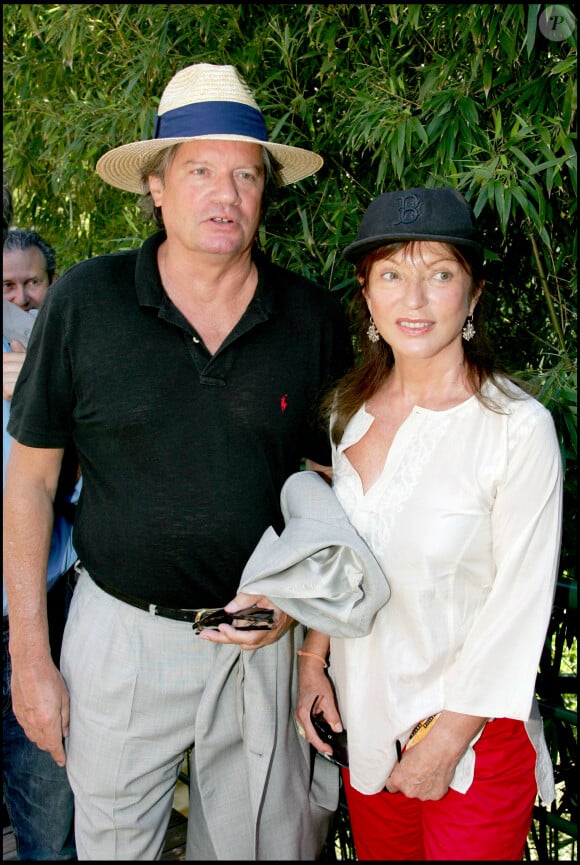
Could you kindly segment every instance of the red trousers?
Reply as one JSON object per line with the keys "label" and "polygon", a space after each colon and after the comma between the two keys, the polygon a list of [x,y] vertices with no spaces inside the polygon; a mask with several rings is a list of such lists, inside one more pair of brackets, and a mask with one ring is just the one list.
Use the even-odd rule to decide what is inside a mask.
{"label": "red trousers", "polygon": [[411,861],[434,860],[493,860],[516,861],[523,859],[526,840],[531,826],[533,808],[537,792],[535,777],[536,753],[521,722],[508,719],[497,719],[487,724],[475,747],[476,755],[474,781],[464,795],[450,789],[441,800],[429,801],[407,798],[404,794],[383,792],[373,795],[364,795],[350,787],[348,770],[342,770],[346,797],[357,860],[402,860]]}

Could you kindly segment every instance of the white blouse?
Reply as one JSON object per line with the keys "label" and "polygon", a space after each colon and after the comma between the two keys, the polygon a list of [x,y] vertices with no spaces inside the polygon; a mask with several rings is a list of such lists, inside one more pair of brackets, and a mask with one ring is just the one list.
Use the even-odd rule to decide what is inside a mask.
{"label": "white blouse", "polygon": [[[443,709],[482,717],[522,719],[537,752],[536,776],[543,801],[550,802],[554,796],[553,773],[535,697],[536,673],[550,618],[557,576],[561,536],[562,470],[560,451],[552,416],[546,408],[511,385],[523,399],[508,399],[489,383],[484,391],[502,405],[503,414],[486,409],[474,396],[447,411],[432,411],[416,405],[395,436],[380,477],[365,494],[359,477],[343,451],[363,438],[375,419],[362,406],[348,424],[340,446],[333,448],[334,490],[348,517],[382,565],[391,589],[391,599],[380,609],[370,633],[363,638],[331,638],[331,674],[336,686],[342,720],[348,734],[351,782],[362,794],[381,792],[396,760],[396,739],[404,745],[416,722]],[[464,793],[473,779],[475,737],[458,765],[451,787]]]}

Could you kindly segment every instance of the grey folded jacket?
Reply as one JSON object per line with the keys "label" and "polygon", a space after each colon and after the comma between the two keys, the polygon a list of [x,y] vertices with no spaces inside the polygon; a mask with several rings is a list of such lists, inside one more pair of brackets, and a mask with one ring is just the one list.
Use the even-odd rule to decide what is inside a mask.
{"label": "grey folded jacket", "polygon": [[242,573],[239,591],[266,596],[289,615],[306,626],[336,637],[354,637],[368,635],[377,612],[390,598],[390,590],[385,574],[370,549],[352,525],[329,484],[316,472],[302,471],[289,476],[282,489],[280,503],[286,526],[279,536],[271,526],[265,531]]}

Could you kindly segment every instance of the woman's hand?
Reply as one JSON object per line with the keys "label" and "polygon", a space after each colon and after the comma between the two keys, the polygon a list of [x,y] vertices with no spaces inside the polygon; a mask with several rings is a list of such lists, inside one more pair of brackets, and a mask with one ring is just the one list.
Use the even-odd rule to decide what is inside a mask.
{"label": "woman's hand", "polygon": [[453,778],[457,764],[472,740],[482,728],[488,719],[477,716],[473,716],[446,711],[442,711],[437,721],[421,741],[404,751],[400,761],[395,766],[385,785],[388,792],[401,792],[409,798],[416,798],[424,801],[441,799],[446,793]]}
{"label": "woman's hand", "polygon": [[303,651],[312,653],[299,656],[299,683],[297,700],[294,715],[299,731],[317,750],[328,755],[332,754],[332,747],[318,736],[310,720],[310,714],[314,707],[314,714],[322,713],[334,732],[341,732],[343,728],[340,716],[337,708],[333,686],[325,671],[325,658],[328,650],[317,646],[318,652],[312,645],[304,643]]}

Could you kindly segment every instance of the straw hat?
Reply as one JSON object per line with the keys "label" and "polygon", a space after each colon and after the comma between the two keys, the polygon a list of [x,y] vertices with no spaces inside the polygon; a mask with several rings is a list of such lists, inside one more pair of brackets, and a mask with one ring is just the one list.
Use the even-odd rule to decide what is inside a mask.
{"label": "straw hat", "polygon": [[96,169],[102,179],[113,186],[135,193],[142,193],[141,166],[155,153],[176,144],[198,140],[224,140],[256,143],[265,147],[280,164],[282,185],[287,185],[315,173],[323,165],[323,159],[313,152],[300,148],[268,141],[264,118],[248,86],[233,66],[198,63],[180,70],[170,81],[163,92],[158,109],[153,139],[121,145],[104,154],[97,162]]}

